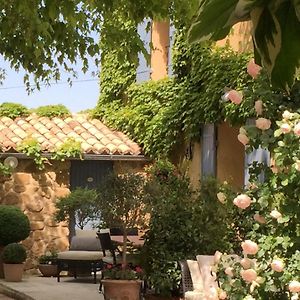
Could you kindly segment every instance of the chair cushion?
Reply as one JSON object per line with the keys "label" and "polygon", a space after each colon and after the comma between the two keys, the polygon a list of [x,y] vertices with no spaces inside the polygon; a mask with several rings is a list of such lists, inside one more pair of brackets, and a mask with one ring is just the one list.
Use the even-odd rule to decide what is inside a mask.
{"label": "chair cushion", "polygon": [[193,287],[194,291],[199,291],[203,292],[203,280],[201,272],[199,266],[198,262],[195,260],[187,260],[187,264],[189,269],[193,284]]}
{"label": "chair cushion", "polygon": [[97,230],[76,230],[75,232],[75,236],[80,237],[96,237],[97,235]]}
{"label": "chair cushion", "polygon": [[84,237],[78,236],[74,236],[71,241],[70,250],[74,250],[93,251],[101,251],[101,246],[98,236],[97,238],[96,235],[92,237],[82,236]]}
{"label": "chair cushion", "polygon": [[103,258],[103,254],[102,251],[66,251],[62,252],[59,252],[58,255],[58,259],[69,260],[95,260],[100,260]]}
{"label": "chair cushion", "polygon": [[203,292],[195,291],[187,291],[189,292],[185,292],[184,297],[185,300],[200,300],[205,299],[204,296]]}

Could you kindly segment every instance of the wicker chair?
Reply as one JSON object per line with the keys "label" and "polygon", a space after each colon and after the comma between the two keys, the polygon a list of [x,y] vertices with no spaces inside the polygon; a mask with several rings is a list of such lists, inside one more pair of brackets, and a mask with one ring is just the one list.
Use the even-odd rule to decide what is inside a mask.
{"label": "wicker chair", "polygon": [[193,291],[193,285],[192,280],[188,266],[186,260],[182,261],[179,261],[179,263],[181,271],[181,287],[183,295],[187,292],[189,291]]}

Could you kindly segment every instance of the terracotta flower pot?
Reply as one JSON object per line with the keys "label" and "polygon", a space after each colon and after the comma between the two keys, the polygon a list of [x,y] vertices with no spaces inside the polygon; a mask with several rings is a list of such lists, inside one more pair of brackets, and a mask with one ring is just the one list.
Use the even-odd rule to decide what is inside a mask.
{"label": "terracotta flower pot", "polygon": [[142,281],[138,280],[116,280],[104,279],[106,280],[102,280],[104,291],[104,296],[105,300],[140,300],[141,286]]}
{"label": "terracotta flower pot", "polygon": [[42,274],[44,277],[49,277],[53,276],[53,277],[57,276],[57,265],[49,264],[39,264],[38,269],[39,267],[39,270]]}
{"label": "terracotta flower pot", "polygon": [[4,270],[4,276],[6,281],[13,282],[18,282],[22,280],[22,278],[24,266],[23,264],[5,264],[5,263],[3,264]]}

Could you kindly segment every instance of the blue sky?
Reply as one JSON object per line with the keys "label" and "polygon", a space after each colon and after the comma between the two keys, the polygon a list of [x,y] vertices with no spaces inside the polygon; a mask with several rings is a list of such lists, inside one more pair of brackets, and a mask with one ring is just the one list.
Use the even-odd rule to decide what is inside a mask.
{"label": "blue sky", "polygon": [[96,72],[97,70],[96,66],[91,62],[91,66],[85,75],[80,69],[80,66],[73,66],[78,72],[78,78],[73,80],[73,84],[71,88],[67,82],[68,74],[62,74],[62,80],[57,84],[53,83],[50,87],[42,86],[41,87],[40,91],[36,90],[28,96],[23,81],[24,72],[16,72],[10,68],[8,63],[3,60],[3,58],[0,58],[0,67],[6,70],[6,78],[0,88],[0,103],[7,102],[11,102],[20,103],[29,108],[33,108],[44,105],[53,104],[63,104],[73,112],[77,112],[89,108],[94,108],[99,97],[99,82],[98,77],[93,77],[91,72]]}

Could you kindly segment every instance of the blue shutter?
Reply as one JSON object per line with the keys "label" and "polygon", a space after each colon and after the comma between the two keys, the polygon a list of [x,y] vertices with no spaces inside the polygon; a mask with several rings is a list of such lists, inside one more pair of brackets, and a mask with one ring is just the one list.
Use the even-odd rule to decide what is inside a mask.
{"label": "blue shutter", "polygon": [[201,147],[201,153],[202,151],[201,160],[201,177],[203,178],[207,176],[216,176],[216,128],[214,124],[204,124],[202,128]]}
{"label": "blue shutter", "polygon": [[[139,82],[146,81],[150,79],[150,74],[151,68],[150,70],[150,65],[148,65],[146,59],[142,53],[138,54],[139,61],[139,65],[137,69],[136,79],[138,83]],[[149,18],[147,21],[147,18],[144,22],[138,25],[138,32],[143,42],[148,53],[150,53],[151,32],[151,30],[146,31],[147,27],[147,26],[150,21]]]}
{"label": "blue shutter", "polygon": [[[246,153],[245,156],[245,167],[244,180],[244,184],[246,187],[249,182],[250,177],[249,172],[249,168],[253,163],[254,162],[264,163],[266,165],[270,165],[270,152],[267,150],[260,147],[256,149],[250,153]],[[263,172],[259,175],[258,179],[259,183],[264,181],[264,174]],[[255,120],[253,119],[249,119],[251,120],[247,120],[246,124],[249,125],[255,125]]]}
{"label": "blue shutter", "polygon": [[176,30],[174,25],[172,24],[170,25],[169,34],[169,39],[168,56],[168,74],[170,77],[173,76],[172,61],[172,50],[174,43],[175,36],[175,32]]}

